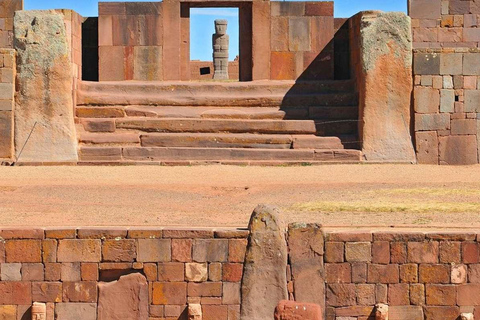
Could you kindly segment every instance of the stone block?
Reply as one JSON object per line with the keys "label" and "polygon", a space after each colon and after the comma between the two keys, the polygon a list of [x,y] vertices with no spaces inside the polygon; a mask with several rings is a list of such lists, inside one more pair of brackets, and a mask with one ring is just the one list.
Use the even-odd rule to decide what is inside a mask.
{"label": "stone block", "polygon": [[367,264],[365,263],[353,263],[351,264],[352,268],[352,280],[350,280],[354,283],[366,283],[367,281]]}
{"label": "stone block", "polygon": [[441,19],[441,0],[411,0],[409,3],[409,14],[411,18],[418,19]]}
{"label": "stone block", "polygon": [[97,316],[96,303],[58,303],[55,307],[55,319],[62,320],[96,320]]}
{"label": "stone block", "polygon": [[445,306],[456,305],[456,287],[453,285],[448,285],[426,284],[426,301],[427,305]]}
{"label": "stone block", "polygon": [[[13,115],[12,111],[0,111],[0,135],[3,139],[0,139],[0,158],[11,158],[13,155],[14,145],[13,138],[14,140],[13,125]],[[13,106],[11,101],[7,104]]]}
{"label": "stone block", "polygon": [[148,310],[149,306],[149,295],[148,284],[145,277],[138,273],[123,276],[117,281],[106,283],[102,282],[98,284],[98,320],[105,320],[115,318],[134,320],[147,320],[149,314]]}
{"label": "stone block", "polygon": [[480,285],[478,284],[462,284],[464,285],[459,285],[457,288],[457,305],[462,306],[471,306],[480,305],[480,297],[477,292],[480,292]]}
{"label": "stone block", "polygon": [[180,282],[185,280],[185,268],[183,263],[169,262],[171,263],[159,263],[158,266],[158,281],[165,282]]}
{"label": "stone block", "polygon": [[84,281],[98,281],[99,275],[99,267],[97,263],[82,263],[81,266],[81,279]]}
{"label": "stone block", "polygon": [[152,303],[155,305],[185,305],[187,301],[187,283],[183,282],[155,282],[153,285],[153,292]]}
{"label": "stone block", "polygon": [[344,261],[344,243],[342,242],[326,242],[325,245],[325,262],[329,262],[333,263],[342,262]]}
{"label": "stone block", "polygon": [[63,282],[63,301],[68,302],[97,302],[97,286],[96,282],[92,281],[82,281],[80,282]]}
{"label": "stone block", "polygon": [[408,256],[408,261],[414,263],[438,263],[439,255],[439,242],[410,242],[407,244]]}
{"label": "stone block", "polygon": [[98,19],[98,43],[100,47],[105,46],[113,46],[113,21],[112,16],[104,15],[100,15]]}
{"label": "stone block", "polygon": [[129,240],[124,239],[120,240],[105,240],[102,245],[102,261],[121,262],[133,262],[136,257],[136,245],[135,240]]}
{"label": "stone block", "polygon": [[440,242],[440,263],[452,263],[459,264],[461,261],[461,257],[460,242],[459,242],[444,241]]}
{"label": "stone block", "polygon": [[133,78],[134,80],[155,81],[159,81],[163,80],[163,64],[162,59],[163,55],[163,51],[161,46],[135,46],[134,49],[134,73]]}
{"label": "stone block", "polygon": [[480,90],[464,90],[465,102],[464,107],[465,105],[465,112],[480,112]]}
{"label": "stone block", "polygon": [[400,277],[400,282],[405,283],[414,283],[418,282],[418,265],[416,264],[403,264],[405,265],[400,265],[399,273]]}
{"label": "stone block", "polygon": [[463,65],[463,74],[466,76],[479,76],[480,74],[480,53],[466,53],[464,54]]}
{"label": "stone block", "polygon": [[61,266],[61,280],[65,282],[66,281],[76,282],[81,281],[81,264],[78,262],[74,263],[62,263]]}
{"label": "stone block", "polygon": [[425,304],[425,285],[416,283],[414,284],[410,284],[410,304],[415,305],[420,305],[420,306]]}
{"label": "stone block", "polygon": [[55,303],[62,302],[62,282],[32,282],[32,297],[33,301],[42,302],[53,302]]}
{"label": "stone block", "polygon": [[7,263],[16,262],[29,263],[42,262],[42,257],[41,255],[42,251],[41,240],[9,240],[5,243],[6,261]]}
{"label": "stone block", "polygon": [[190,239],[172,239],[172,261],[181,262],[191,262],[192,260],[192,240]]}
{"label": "stone block", "polygon": [[226,262],[228,259],[228,240],[224,239],[207,239],[203,240],[194,240],[193,245],[193,260],[196,262]]}
{"label": "stone block", "polygon": [[388,314],[390,320],[424,320],[424,315],[423,308],[419,306],[389,306]]}
{"label": "stone block", "polygon": [[345,246],[345,253],[346,261],[351,262],[370,262],[372,257],[371,250],[371,243],[369,242],[347,242]]}
{"label": "stone block", "polygon": [[438,164],[438,142],[437,133],[434,131],[428,131],[424,132],[416,132],[415,134],[417,157],[417,159],[420,164]]}
{"label": "stone block", "polygon": [[108,15],[126,15],[126,4],[122,2],[100,2],[98,8],[99,12],[99,16]]}
{"label": "stone block", "polygon": [[477,123],[476,119],[452,119],[451,122],[451,134],[454,135],[476,135],[477,131]]}
{"label": "stone block", "polygon": [[427,131],[444,130],[448,130],[450,127],[450,114],[415,114],[415,131]]}
{"label": "stone block", "polygon": [[241,286],[240,283],[236,283],[226,282],[223,285],[222,304],[235,305],[241,304],[240,303],[240,290]]}
{"label": "stone block", "polygon": [[480,41],[480,29],[478,28],[464,28],[463,31],[463,40],[466,42],[476,42]]}
{"label": "stone block", "polygon": [[440,103],[440,95],[439,90],[431,88],[423,87],[416,87],[414,90],[414,104],[415,112],[420,113],[437,113],[439,109]]}
{"label": "stone block", "polygon": [[386,265],[372,264],[368,264],[368,283],[377,283],[392,284],[399,283],[399,266],[395,264]]}
{"label": "stone block", "polygon": [[453,113],[454,111],[455,97],[455,91],[450,89],[443,89],[441,90],[440,91],[440,112],[447,113]]}
{"label": "stone block", "polygon": [[22,280],[21,271],[21,263],[2,263],[0,266],[1,273],[0,274],[0,279],[3,281],[20,281]]}
{"label": "stone block", "polygon": [[203,319],[227,319],[228,313],[228,307],[225,305],[203,305],[202,307],[203,315]]}
{"label": "stone block", "polygon": [[326,53],[333,51],[333,40],[335,35],[334,20],[333,16],[328,17],[324,16],[318,17],[311,17],[311,45],[312,53],[316,55],[319,53],[323,53],[325,55],[320,55],[320,57],[327,57]]}
{"label": "stone block", "polygon": [[235,263],[224,263],[223,266],[222,275],[224,283],[225,282],[240,282],[242,278],[243,272],[243,264]]}
{"label": "stone block", "polygon": [[289,17],[272,17],[271,24],[271,50],[279,52],[287,52],[289,49]]}
{"label": "stone block", "polygon": [[[440,54],[440,74],[443,75],[461,75],[463,72],[463,54],[461,53],[444,53]],[[451,41],[449,42],[453,42],[455,41]]]}
{"label": "stone block", "polygon": [[22,280],[25,281],[43,281],[44,279],[44,265],[41,263],[24,263],[23,262],[21,271],[22,275]]}
{"label": "stone block", "polygon": [[459,308],[455,306],[428,306],[424,308],[425,318],[425,320],[432,320],[436,319],[449,320],[457,320],[458,318],[459,312]]}
{"label": "stone block", "polygon": [[45,280],[48,281],[59,281],[61,278],[61,274],[62,264],[58,263],[45,263]]}
{"label": "stone block", "polygon": [[99,49],[99,81],[121,81],[125,80],[125,69],[124,62],[125,56],[124,47],[118,46],[100,46]]}
{"label": "stone block", "polygon": [[467,281],[467,266],[462,264],[455,264],[457,265],[452,265],[451,274],[451,283],[456,284],[466,283]]}
{"label": "stone block", "polygon": [[126,14],[129,15],[157,15],[161,14],[161,10],[162,6],[161,3],[153,2],[143,2],[145,3],[137,2],[128,2],[125,4],[126,8]]}
{"label": "stone block", "polygon": [[198,282],[202,282],[207,281],[208,277],[208,267],[207,263],[186,263],[185,266],[185,278],[187,281]]}
{"label": "stone block", "polygon": [[209,273],[208,280],[213,281],[221,281],[222,277],[222,264],[220,263],[210,263],[208,267],[209,271],[208,269]]}
{"label": "stone block", "polygon": [[305,15],[308,16],[333,16],[334,14],[334,4],[331,0],[330,2],[315,2],[317,3],[310,2],[306,2],[305,5]]}
{"label": "stone block", "polygon": [[156,263],[143,263],[143,270],[146,277],[148,281],[156,281],[158,277],[158,268]]}
{"label": "stone block", "polygon": [[247,244],[247,240],[245,239],[230,239],[229,242],[229,256],[228,261],[231,262],[236,262],[243,263],[245,258],[246,248]]}
{"label": "stone block", "polygon": [[327,286],[326,295],[329,306],[339,307],[352,306],[356,304],[356,284],[328,284]]}
{"label": "stone block", "polygon": [[448,265],[436,264],[420,264],[419,269],[419,282],[424,283],[447,284],[450,282],[450,268]]}
{"label": "stone block", "polygon": [[352,268],[350,263],[325,263],[325,267],[326,283],[352,283]]}
{"label": "stone block", "polygon": [[477,141],[475,135],[467,135],[465,136],[447,136],[439,138],[439,156],[441,164],[458,165],[469,165],[478,163],[477,156]]}
{"label": "stone block", "polygon": [[394,306],[398,306],[407,305],[410,303],[409,296],[409,285],[405,283],[400,283],[398,284],[390,284],[388,288],[388,304]]}
{"label": "stone block", "polygon": [[283,16],[291,17],[292,16],[298,16],[300,17],[305,15],[305,3],[301,2],[272,2],[271,5],[271,15],[272,17]]}
{"label": "stone block", "polygon": [[290,17],[289,20],[289,52],[306,51],[311,51],[311,41],[310,34],[311,36],[310,27],[310,19],[306,17]]}
{"label": "stone block", "polygon": [[171,260],[171,240],[165,239],[138,239],[137,256],[137,261],[142,262],[167,262]]}
{"label": "stone block", "polygon": [[414,61],[413,65],[414,69],[414,75],[440,75],[440,55],[435,53],[414,53]]}
{"label": "stone block", "polygon": [[59,241],[57,257],[59,262],[101,262],[101,240],[91,239],[65,239]]}
{"label": "stone block", "polygon": [[189,282],[188,285],[188,296],[191,297],[221,297],[222,295],[222,283],[220,282],[207,282],[199,283]]}
{"label": "stone block", "polygon": [[301,303],[293,301],[281,300],[275,309],[274,318],[276,320],[292,320],[296,319],[313,320],[323,320],[323,312],[322,308],[318,305],[314,304]]}
{"label": "stone block", "polygon": [[271,80],[291,80],[296,78],[296,70],[295,57],[295,53],[291,52],[271,52]]}

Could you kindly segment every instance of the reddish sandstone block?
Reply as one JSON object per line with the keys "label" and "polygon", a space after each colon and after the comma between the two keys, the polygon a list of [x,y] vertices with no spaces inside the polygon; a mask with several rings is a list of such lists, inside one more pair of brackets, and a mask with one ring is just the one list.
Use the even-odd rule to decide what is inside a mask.
{"label": "reddish sandstone block", "polygon": [[407,283],[414,283],[418,282],[418,265],[416,264],[407,264],[403,265],[400,265],[400,282]]}
{"label": "reddish sandstone block", "polygon": [[414,263],[438,263],[439,255],[439,242],[409,242],[407,245],[408,257],[408,261]]}
{"label": "reddish sandstone block", "polygon": [[124,262],[129,262],[133,261],[136,257],[136,245],[135,240],[129,240],[123,239],[125,240],[104,240],[102,247],[102,253],[103,261]]}
{"label": "reddish sandstone block", "polygon": [[468,282],[473,283],[480,283],[480,264],[472,264],[468,265]]}
{"label": "reddish sandstone block", "polygon": [[384,284],[376,284],[375,287],[375,295],[376,303],[379,303],[384,304],[388,303],[388,285]]}
{"label": "reddish sandstone block", "polygon": [[334,7],[333,2],[306,2],[305,5],[305,15],[308,16],[333,16],[334,12]]}
{"label": "reddish sandstone block", "polygon": [[344,262],[344,243],[342,242],[326,242],[325,245],[325,262],[336,263],[340,262]]}
{"label": "reddish sandstone block", "polygon": [[447,306],[456,305],[456,285],[444,285],[426,284],[426,301],[427,305]]}
{"label": "reddish sandstone block", "polygon": [[38,262],[42,262],[42,256],[41,258],[42,248],[42,244],[41,240],[7,240],[5,244],[6,262],[31,262],[33,263]]}
{"label": "reddish sandstone block", "polygon": [[228,259],[228,240],[224,239],[207,239],[205,240],[195,240],[193,244],[193,260],[196,262],[226,262]]}
{"label": "reddish sandstone block", "polygon": [[22,278],[23,281],[43,281],[44,279],[44,265],[41,263],[23,263],[22,266],[21,270]]}
{"label": "reddish sandstone block", "polygon": [[240,283],[238,283],[224,282],[223,285],[222,304],[229,305],[241,304],[240,303],[241,300],[240,295]]}
{"label": "reddish sandstone block", "polygon": [[462,306],[467,306],[480,305],[480,294],[479,296],[480,289],[480,285],[478,284],[465,284],[457,286],[457,305]]}
{"label": "reddish sandstone block", "polygon": [[425,303],[425,288],[424,284],[410,284],[410,304],[415,305],[424,305]]}
{"label": "reddish sandstone block", "polygon": [[355,283],[366,283],[367,281],[367,264],[365,263],[353,263],[352,266],[352,282]]}
{"label": "reddish sandstone block", "polygon": [[243,270],[243,264],[235,263],[227,263],[223,264],[223,270],[222,275],[223,273],[223,281],[230,282],[239,282],[242,280]]}
{"label": "reddish sandstone block", "polygon": [[229,256],[228,261],[230,262],[234,262],[243,263],[244,261],[247,243],[247,239],[233,239],[229,240]]}
{"label": "reddish sandstone block", "polygon": [[420,164],[438,164],[439,159],[438,158],[438,140],[436,131],[427,131],[423,132],[416,132],[415,135],[416,141],[416,145],[417,159]]}
{"label": "reddish sandstone block", "polygon": [[49,229],[45,230],[45,236],[46,238],[57,239],[72,239],[76,238],[76,229],[71,228],[73,229]]}
{"label": "reddish sandstone block", "polygon": [[228,307],[225,305],[202,305],[203,320],[205,320],[226,319],[227,319],[228,315]]}
{"label": "reddish sandstone block", "polygon": [[391,256],[391,263],[406,263],[407,259],[407,250],[406,243],[402,242],[393,242],[390,244]]}
{"label": "reddish sandstone block", "polygon": [[149,308],[149,315],[152,317],[160,318],[164,317],[164,308],[166,308],[162,305],[150,305]]}
{"label": "reddish sandstone block", "polygon": [[439,248],[440,250],[440,262],[443,263],[460,263],[461,261],[461,252],[460,250],[461,244],[460,242],[456,242],[442,241]]}
{"label": "reddish sandstone block", "polygon": [[98,281],[99,273],[99,267],[97,263],[82,263],[81,266],[81,279],[84,281]]}
{"label": "reddish sandstone block", "polygon": [[165,229],[167,230],[163,230],[163,238],[180,239],[204,239],[213,238],[214,236],[214,230],[212,229]]}
{"label": "reddish sandstone block", "polygon": [[375,296],[375,285],[373,284],[360,284],[358,285],[357,286],[357,304],[360,305],[368,306],[370,305],[374,305],[376,301]]}
{"label": "reddish sandstone block", "polygon": [[0,305],[29,305],[32,303],[32,299],[31,282],[0,282]]}
{"label": "reddish sandstone block", "polygon": [[240,305],[228,305],[228,319],[231,320],[240,320]]}
{"label": "reddish sandstone block", "polygon": [[184,264],[182,263],[159,263],[158,266],[158,281],[165,282],[180,282],[185,280],[184,271]]}
{"label": "reddish sandstone block", "polygon": [[81,267],[80,263],[62,263],[61,268],[61,280],[65,282],[66,281],[76,282],[81,280]]}
{"label": "reddish sandstone block", "polygon": [[44,269],[45,273],[45,277],[44,277],[46,281],[57,281],[61,279],[61,273],[62,265],[59,263],[45,263],[45,267]]}
{"label": "reddish sandstone block", "polygon": [[171,240],[167,239],[138,239],[137,256],[137,261],[142,262],[167,262],[171,260]]}
{"label": "reddish sandstone block", "polygon": [[325,263],[326,279],[326,283],[348,283],[352,282],[352,269],[351,264],[347,263]]}
{"label": "reddish sandstone block", "polygon": [[351,262],[370,262],[372,257],[371,248],[371,242],[347,242],[345,245],[345,255],[346,261]]}
{"label": "reddish sandstone block", "polygon": [[13,228],[9,229],[8,228],[0,230],[0,237],[4,239],[44,239],[44,231],[43,229],[33,228],[25,229],[17,228]]}
{"label": "reddish sandstone block", "polygon": [[42,251],[43,262],[46,263],[52,263],[56,262],[57,248],[57,240],[53,239],[47,239],[42,241],[42,245],[43,253]]}
{"label": "reddish sandstone block", "polygon": [[59,262],[100,262],[101,258],[101,240],[87,239],[67,239],[63,240],[59,240],[58,250],[57,254],[57,258]]}
{"label": "reddish sandstone block", "polygon": [[451,283],[456,284],[466,283],[467,281],[467,266],[462,264],[452,264],[451,269]]}
{"label": "reddish sandstone block", "polygon": [[440,91],[436,89],[424,87],[416,87],[414,90],[414,104],[415,112],[420,113],[427,114],[432,113],[436,113],[439,111],[440,103]]}
{"label": "reddish sandstone block", "polygon": [[164,306],[164,314],[166,318],[170,318],[178,319],[178,318],[186,308],[185,306],[173,305],[168,305]]}
{"label": "reddish sandstone block", "polygon": [[125,238],[127,235],[127,229],[111,228],[107,228],[103,227],[101,228],[81,228],[77,230],[77,235],[79,239],[108,239]]}
{"label": "reddish sandstone block", "polygon": [[395,264],[386,265],[370,264],[368,267],[368,283],[377,283],[394,284],[399,282],[399,266]]}
{"label": "reddish sandstone block", "polygon": [[183,262],[191,262],[192,260],[192,240],[188,239],[172,239],[172,261]]}
{"label": "reddish sandstone block", "polygon": [[468,264],[473,263],[478,263],[479,261],[479,255],[480,255],[478,243],[474,242],[463,242],[462,245],[462,252],[463,262]]}
{"label": "reddish sandstone block", "polygon": [[62,282],[32,282],[32,297],[33,301],[40,302],[62,302]]}
{"label": "reddish sandstone block", "polygon": [[321,307],[317,304],[301,303],[293,301],[281,300],[275,309],[274,318],[276,320],[293,320],[297,319],[312,320],[323,320],[322,311]]}
{"label": "reddish sandstone block", "polygon": [[469,165],[478,163],[477,157],[476,144],[476,137],[473,135],[463,135],[459,136],[447,136],[439,138],[439,155],[441,164],[452,165]]}
{"label": "reddish sandstone block", "polygon": [[63,282],[63,301],[76,302],[97,302],[97,283],[94,281],[82,281],[80,282]]}
{"label": "reddish sandstone block", "polygon": [[448,284],[450,281],[450,266],[446,265],[436,264],[437,265],[431,264],[421,264],[419,267],[419,281],[422,283]]}
{"label": "reddish sandstone block", "polygon": [[188,296],[191,297],[221,297],[222,295],[222,283],[220,282],[211,282],[197,283],[189,282],[188,285]]}
{"label": "reddish sandstone block", "polygon": [[381,264],[389,264],[390,262],[390,243],[386,241],[377,241],[372,243],[372,263]]}
{"label": "reddish sandstone block", "polygon": [[294,52],[271,52],[271,80],[290,80],[296,78],[296,61]]}
{"label": "reddish sandstone block", "polygon": [[455,306],[428,306],[424,308],[425,320],[436,320],[440,319],[445,320],[457,320],[460,312],[459,308]]}
{"label": "reddish sandstone block", "polygon": [[329,305],[335,307],[352,306],[356,304],[356,284],[328,284],[327,287],[327,300]]}
{"label": "reddish sandstone block", "polygon": [[388,304],[393,306],[398,305],[409,305],[410,303],[409,292],[409,285],[404,283],[400,283],[402,284],[390,284],[388,287]]}
{"label": "reddish sandstone block", "polygon": [[209,270],[209,274],[208,279],[211,281],[221,281],[222,279],[222,264],[220,263],[210,263],[208,268]]}
{"label": "reddish sandstone block", "polygon": [[163,232],[162,230],[154,229],[147,229],[141,228],[143,229],[129,229],[127,235],[128,238],[135,239],[143,238],[148,239],[153,239],[162,238]]}
{"label": "reddish sandstone block", "polygon": [[143,267],[144,273],[148,281],[156,281],[157,279],[157,273],[158,269],[157,268],[157,264],[153,263],[144,263]]}
{"label": "reddish sandstone block", "polygon": [[182,305],[186,304],[187,300],[187,284],[184,282],[155,282],[153,285],[153,296],[152,301],[154,305]]}

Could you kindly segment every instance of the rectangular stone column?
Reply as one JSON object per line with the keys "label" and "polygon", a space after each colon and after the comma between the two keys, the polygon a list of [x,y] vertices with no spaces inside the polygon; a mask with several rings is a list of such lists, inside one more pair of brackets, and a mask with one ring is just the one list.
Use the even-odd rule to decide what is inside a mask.
{"label": "rectangular stone column", "polygon": [[163,62],[163,74],[164,80],[181,80],[181,75],[180,69],[181,61],[181,6],[179,1],[173,0],[167,0],[163,2]]}
{"label": "rectangular stone column", "polygon": [[253,63],[253,67],[252,74],[253,80],[261,80],[270,79],[270,54],[271,50],[270,47],[271,27],[270,22],[271,18],[270,11],[270,1],[254,1],[252,5],[252,41]]}
{"label": "rectangular stone column", "polygon": [[0,163],[2,159],[7,160],[11,160],[13,157],[14,144],[13,139],[13,133],[14,99],[15,77],[15,50],[11,49],[0,49]]}

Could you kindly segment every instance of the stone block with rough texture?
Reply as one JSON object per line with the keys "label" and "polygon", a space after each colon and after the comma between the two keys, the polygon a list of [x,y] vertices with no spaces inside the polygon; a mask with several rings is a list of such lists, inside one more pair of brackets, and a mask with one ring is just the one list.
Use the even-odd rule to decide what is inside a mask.
{"label": "stone block with rough texture", "polygon": [[322,308],[318,305],[310,303],[302,303],[293,301],[289,301],[283,300],[277,306],[275,310],[274,319],[277,320],[323,320],[322,312]]}
{"label": "stone block with rough texture", "polygon": [[359,13],[360,25],[359,35],[361,47],[360,51],[361,75],[357,75],[357,80],[360,84],[359,90],[361,115],[360,138],[363,142],[362,151],[367,161],[396,161],[415,162],[416,160],[409,128],[410,120],[410,94],[413,90],[412,69],[412,46],[411,23],[410,18],[402,13],[369,13]]}
{"label": "stone block with rough texture", "polygon": [[144,320],[148,320],[148,311],[149,301],[148,286],[146,278],[138,272],[130,275],[123,276],[117,281],[106,283],[102,282],[98,284],[98,320],[119,319]]}
{"label": "stone block with rough texture", "polygon": [[254,210],[249,223],[250,236],[249,236],[244,268],[244,274],[242,284],[242,293],[241,320],[263,320],[272,319],[276,307],[279,302],[287,299],[287,281],[286,277],[287,257],[287,246],[283,229],[278,217],[279,213],[277,209],[264,205],[260,205]]}
{"label": "stone block with rough texture", "polygon": [[17,158],[30,133],[30,138],[22,153],[20,161],[27,162],[74,162],[78,161],[77,152],[77,142],[74,122],[72,90],[73,86],[73,76],[70,58],[70,51],[63,16],[53,11],[18,11],[15,16],[14,22],[15,28],[15,47],[18,56],[17,75],[17,86],[15,126],[15,142]]}

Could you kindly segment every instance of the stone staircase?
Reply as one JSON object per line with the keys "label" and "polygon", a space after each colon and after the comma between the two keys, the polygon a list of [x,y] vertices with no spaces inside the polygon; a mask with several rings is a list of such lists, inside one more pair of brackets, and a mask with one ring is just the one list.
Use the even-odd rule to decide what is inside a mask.
{"label": "stone staircase", "polygon": [[162,164],[221,163],[250,164],[289,164],[331,162],[361,162],[361,152],[357,149],[357,139],[358,100],[351,81],[322,81],[316,82],[272,81],[238,82],[82,82],[78,91],[76,114],[77,131],[79,139],[79,164],[155,163]]}

